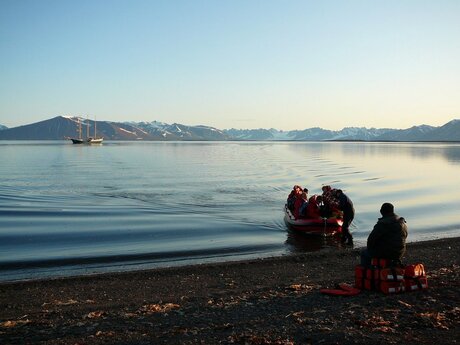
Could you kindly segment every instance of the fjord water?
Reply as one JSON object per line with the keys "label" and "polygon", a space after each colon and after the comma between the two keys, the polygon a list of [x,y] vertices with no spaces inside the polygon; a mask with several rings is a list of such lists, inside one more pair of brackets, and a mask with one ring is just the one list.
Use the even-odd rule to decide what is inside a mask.
{"label": "fjord water", "polygon": [[357,247],[365,245],[366,238],[379,216],[378,209],[383,202],[393,202],[397,212],[408,221],[410,242],[436,238],[458,236],[460,232],[460,183],[460,144],[440,143],[268,142],[107,142],[98,146],[73,145],[69,142],[51,141],[0,141],[0,277],[2,281],[123,270],[280,255],[296,252],[320,250],[326,247],[342,250],[340,243],[334,239],[327,240],[297,235],[288,231],[283,220],[283,208],[287,195],[295,183],[309,188],[310,194],[321,193],[321,186],[327,184],[343,189],[355,204],[356,217],[351,229]]}

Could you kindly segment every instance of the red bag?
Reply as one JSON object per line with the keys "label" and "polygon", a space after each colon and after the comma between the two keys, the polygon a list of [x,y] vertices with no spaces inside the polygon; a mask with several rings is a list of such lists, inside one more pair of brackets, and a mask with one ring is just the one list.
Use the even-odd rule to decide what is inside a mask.
{"label": "red bag", "polygon": [[405,271],[404,275],[407,277],[421,277],[426,275],[424,265],[422,264],[411,264],[413,265],[408,265],[405,267]]}
{"label": "red bag", "polygon": [[364,289],[364,283],[363,279],[356,276],[355,277],[355,284],[354,286],[359,289]]}
{"label": "red bag", "polygon": [[378,290],[378,282],[372,279],[365,279],[364,282],[364,288],[367,290]]}
{"label": "red bag", "polygon": [[406,278],[405,281],[405,290],[408,291],[412,291],[424,289],[428,288],[427,278],[425,277],[419,277],[415,278]]}
{"label": "red bag", "polygon": [[355,287],[360,289],[364,289],[364,276],[366,272],[366,270],[363,266],[359,265],[356,265],[355,268]]}
{"label": "red bag", "polygon": [[395,281],[397,282],[389,281],[381,281],[380,284],[380,291],[386,294],[400,293],[401,292],[405,291],[404,281]]}
{"label": "red bag", "polygon": [[369,279],[355,278],[355,287],[359,289],[372,290],[376,290],[375,283],[374,281]]}
{"label": "red bag", "polygon": [[370,268],[366,268],[360,265],[355,266],[355,287],[361,289],[380,291],[386,294],[392,294],[407,291],[412,291],[426,289],[428,286],[424,265],[420,264],[407,265],[406,267],[387,267],[392,263],[390,260],[373,258],[372,261],[373,266]]}
{"label": "red bag", "polygon": [[389,266],[390,262],[390,260],[386,259],[372,258],[371,261],[371,265],[374,266],[382,268],[385,268]]}
{"label": "red bag", "polygon": [[363,278],[365,274],[366,268],[363,267],[365,266],[357,265],[355,267],[355,277],[358,278]]}
{"label": "red bag", "polygon": [[358,266],[355,266],[355,287],[361,289],[371,290],[375,290],[376,288],[374,279],[374,269],[368,269],[360,265],[356,265]]}
{"label": "red bag", "polygon": [[378,281],[380,278],[379,279],[380,273],[380,269],[378,268],[368,268],[366,272],[366,278],[370,280],[374,279],[374,280]]}
{"label": "red bag", "polygon": [[400,268],[397,267],[393,268],[385,268],[378,271],[375,271],[375,279],[379,279],[382,281],[402,281],[404,280],[405,270],[404,268]]}

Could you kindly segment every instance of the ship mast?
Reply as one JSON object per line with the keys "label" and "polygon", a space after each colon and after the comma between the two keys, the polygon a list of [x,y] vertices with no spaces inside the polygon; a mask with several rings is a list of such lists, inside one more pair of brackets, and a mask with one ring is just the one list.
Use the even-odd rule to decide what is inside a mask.
{"label": "ship mast", "polygon": [[82,130],[80,118],[76,118],[78,119],[78,128],[79,138],[81,141],[82,137]]}

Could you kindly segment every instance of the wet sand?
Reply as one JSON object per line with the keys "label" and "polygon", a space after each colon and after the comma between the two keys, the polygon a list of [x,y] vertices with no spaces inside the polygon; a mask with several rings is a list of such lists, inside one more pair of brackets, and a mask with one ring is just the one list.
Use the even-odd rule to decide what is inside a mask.
{"label": "wet sand", "polygon": [[457,344],[460,340],[460,237],[408,244],[405,263],[424,263],[427,269],[429,286],[427,290],[390,295],[375,292],[363,291],[357,296],[329,296],[320,293],[321,288],[334,287],[341,282],[354,283],[354,267],[359,261],[359,248],[329,249],[317,252],[238,262],[208,264],[122,273],[0,284],[0,344],[246,344],[387,344],[392,343],[423,344]]}

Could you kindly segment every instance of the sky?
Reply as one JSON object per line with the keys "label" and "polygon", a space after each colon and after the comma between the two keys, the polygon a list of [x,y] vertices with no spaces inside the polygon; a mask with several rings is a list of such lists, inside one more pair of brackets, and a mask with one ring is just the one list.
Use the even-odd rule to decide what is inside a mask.
{"label": "sky", "polygon": [[439,126],[460,117],[460,0],[349,0],[345,1],[269,0],[0,0],[0,124],[13,127],[45,120],[59,115],[81,116],[110,121],[157,121],[190,125],[209,125],[220,129],[239,128],[274,128],[282,130],[304,129],[314,127],[336,130],[348,127],[404,128],[424,124]]}

